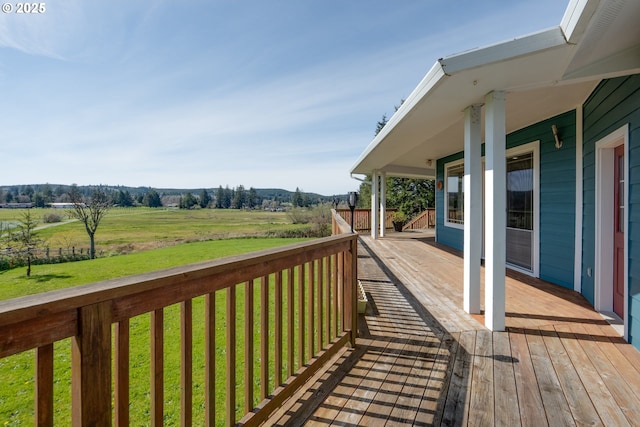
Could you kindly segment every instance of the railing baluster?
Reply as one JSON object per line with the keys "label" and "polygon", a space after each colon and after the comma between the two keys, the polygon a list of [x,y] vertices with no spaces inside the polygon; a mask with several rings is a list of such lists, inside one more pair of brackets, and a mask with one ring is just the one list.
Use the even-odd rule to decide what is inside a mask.
{"label": "railing baluster", "polygon": [[244,373],[245,407],[245,413],[250,412],[254,406],[253,398],[254,376],[254,295],[254,282],[252,280],[245,282],[245,311],[244,315],[245,319],[245,368]]}
{"label": "railing baluster", "polygon": [[357,297],[356,290],[357,282],[356,278],[357,274],[357,240],[355,239],[351,241],[350,249],[347,253],[345,262],[346,266],[347,276],[345,284],[346,288],[345,297],[345,311],[347,314],[346,328],[350,331],[350,343],[352,347],[355,347],[357,334],[357,310],[356,306],[357,302]]}
{"label": "railing baluster", "polygon": [[306,287],[308,292],[307,303],[307,334],[308,358],[311,359],[314,355],[314,311],[314,287],[315,265],[314,261],[310,261],[308,264],[308,272],[307,285]]}
{"label": "railing baluster", "polygon": [[344,252],[337,253],[338,261],[338,289],[338,300],[339,314],[338,312],[339,328],[336,330],[340,333],[345,331],[345,311],[344,307],[345,303],[344,298],[345,270],[345,256]]}
{"label": "railing baluster", "polygon": [[294,292],[294,275],[293,266],[287,270],[287,377],[293,376],[294,368]]}
{"label": "railing baluster", "polygon": [[331,338],[332,339],[337,337],[339,333],[338,324],[339,303],[338,298],[339,297],[338,290],[338,255],[334,254],[331,255],[332,265],[331,273],[332,291],[333,305],[332,309],[333,331]]}
{"label": "railing baluster", "polygon": [[233,285],[227,288],[226,315],[227,319],[226,336],[226,356],[227,362],[226,401],[226,424],[230,426],[235,424],[236,420],[235,412],[236,398],[236,286]]}
{"label": "railing baluster", "polygon": [[316,281],[317,283],[316,316],[316,348],[319,352],[323,347],[323,306],[322,308],[323,300],[323,292],[324,282],[323,277],[324,271],[323,264],[323,258],[319,258],[317,261],[317,277]]}
{"label": "railing baluster", "polygon": [[274,325],[275,330],[274,333],[274,389],[280,386],[282,382],[282,307],[283,303],[282,296],[282,271],[278,272],[276,272],[275,279],[274,306],[274,316],[275,314]]}
{"label": "railing baluster", "polygon": [[215,325],[216,309],[216,300],[215,293],[210,293],[205,295],[205,424],[209,427],[213,427],[216,423],[215,400],[216,392],[215,371],[216,365],[215,360],[216,338],[215,340],[216,329]]}
{"label": "railing baluster", "polygon": [[300,368],[304,365],[305,361],[304,353],[305,349],[305,341],[304,337],[305,331],[304,303],[305,297],[304,277],[305,273],[305,265],[302,264],[297,267],[298,271],[297,277],[298,287],[298,341],[297,345],[298,349],[298,368]]}
{"label": "railing baluster", "polygon": [[268,325],[269,319],[268,293],[269,281],[269,276],[263,276],[261,279],[261,331],[261,341],[260,380],[260,399],[263,400],[269,395],[268,389],[269,385],[268,381],[269,359],[268,349],[269,341],[269,329]]}
{"label": "railing baluster", "polygon": [[163,329],[164,317],[163,309],[159,309],[151,312],[151,425],[159,427],[163,426],[163,419],[164,383],[163,348]]}
{"label": "railing baluster", "polygon": [[326,257],[324,265],[325,267],[324,275],[325,279],[324,286],[325,286],[324,317],[324,323],[325,321],[324,330],[324,339],[327,346],[331,341],[331,335],[330,331],[331,323],[331,310],[330,306],[331,296],[331,277],[330,273],[331,269],[331,257]]}
{"label": "railing baluster", "polygon": [[120,427],[129,426],[129,331],[129,319],[124,319],[116,324],[115,331],[115,353],[114,357],[115,361],[115,418],[116,426]]}
{"label": "railing baluster", "polygon": [[53,362],[54,348],[53,344],[48,344],[37,348],[36,353],[35,375],[36,379],[35,384],[36,389],[35,396],[35,426],[53,426]]}
{"label": "railing baluster", "polygon": [[192,365],[192,355],[193,351],[192,342],[192,300],[186,300],[181,303],[181,412],[180,416],[181,422],[181,426],[188,427],[192,425],[193,396]]}

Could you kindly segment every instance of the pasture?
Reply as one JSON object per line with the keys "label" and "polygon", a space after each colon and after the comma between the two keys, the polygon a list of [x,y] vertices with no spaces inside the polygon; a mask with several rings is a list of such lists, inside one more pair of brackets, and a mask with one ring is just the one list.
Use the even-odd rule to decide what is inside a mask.
{"label": "pasture", "polygon": [[[190,210],[136,207],[136,208],[112,208],[102,221],[96,233],[96,249],[98,256],[105,256],[135,252],[189,242],[242,237],[256,237],[273,236],[286,231],[305,229],[304,225],[292,224],[285,212],[248,211],[227,209],[204,209]],[[38,221],[38,237],[45,240],[45,245],[54,251],[60,248],[67,250],[71,248],[87,248],[89,243],[83,224],[77,221],[68,222],[67,212],[63,209],[32,209],[31,213]],[[19,221],[25,210],[20,209],[0,209],[0,222],[14,224]],[[41,221],[46,214],[56,214],[64,217],[63,222],[46,224]]]}

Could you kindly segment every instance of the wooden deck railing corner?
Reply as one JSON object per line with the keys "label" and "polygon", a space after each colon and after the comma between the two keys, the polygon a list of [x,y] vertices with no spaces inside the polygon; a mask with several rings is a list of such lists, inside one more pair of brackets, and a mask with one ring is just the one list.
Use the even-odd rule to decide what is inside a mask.
{"label": "wooden deck railing corner", "polygon": [[[150,369],[150,420],[140,422],[160,426],[165,423],[165,394],[180,390],[180,425],[188,426],[194,423],[194,391],[204,390],[204,425],[260,424],[341,348],[347,345],[355,346],[357,329],[357,234],[352,234],[342,218],[333,212],[334,236],[257,252],[125,278],[108,281],[0,302],[0,359],[34,348],[35,405],[32,410],[36,425],[49,426],[60,424],[54,417],[69,405],[54,399],[54,343],[71,337],[71,421],[74,426],[130,425],[142,415],[130,413],[130,319],[142,315],[149,316]],[[174,385],[165,393],[165,307],[180,305],[179,329],[180,355],[180,383]],[[204,385],[194,386],[194,353],[200,351],[204,354]],[[206,343],[203,349],[193,349],[193,333],[199,327]],[[227,373],[224,390],[216,387],[216,367]],[[195,319],[193,301],[203,301],[204,319]],[[224,394],[225,411],[216,411],[216,395]],[[225,358],[216,358],[216,349],[223,337]],[[237,320],[245,323],[243,337],[236,336]],[[244,360],[244,375],[235,376],[239,360]],[[259,332],[253,329],[254,311],[259,313]],[[216,311],[224,310],[224,322],[216,323]],[[243,397],[241,416],[236,412],[236,400]],[[253,395],[253,384],[259,384],[259,403]],[[244,383],[244,391],[239,397],[236,391],[238,383]],[[245,352],[238,355],[237,346],[242,340]],[[260,356],[259,362],[254,354],[254,343]],[[29,412],[24,408],[15,408],[19,412]],[[240,300],[245,310],[238,310]]]}

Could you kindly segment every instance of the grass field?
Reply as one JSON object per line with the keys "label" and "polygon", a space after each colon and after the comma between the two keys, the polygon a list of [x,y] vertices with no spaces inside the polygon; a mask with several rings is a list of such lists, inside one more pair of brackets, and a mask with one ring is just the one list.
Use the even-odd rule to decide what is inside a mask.
{"label": "grass field", "polygon": [[[103,256],[134,252],[187,242],[247,236],[259,236],[272,235],[282,231],[300,229],[306,226],[292,224],[285,212],[248,211],[225,209],[206,209],[190,210],[136,207],[138,208],[112,208],[101,222],[96,234],[96,251]],[[88,248],[89,240],[83,225],[78,221],[48,224],[39,223],[38,237],[45,239],[45,244],[54,250],[58,248]],[[0,209],[0,222],[16,223],[25,211],[20,209]],[[30,211],[37,220],[50,213],[66,216],[66,211],[59,209],[34,209]]]}
{"label": "grass field", "polygon": [[[33,266],[32,277],[26,277],[24,267],[0,272],[0,300],[192,263],[297,242],[303,239],[262,238],[212,239],[235,236],[260,236],[271,230],[292,227],[284,213],[247,212],[204,210],[192,211],[137,209],[113,209],[96,233],[98,248],[125,245],[136,253],[71,263]],[[33,417],[33,373],[34,351],[29,351],[0,360],[0,426],[17,425],[31,425]],[[131,319],[131,391],[131,425],[148,425],[150,407],[149,382],[149,314]],[[179,387],[179,315],[179,306],[165,308],[165,425],[179,425],[180,392]],[[202,321],[204,314],[204,300],[200,298],[194,300],[193,310],[194,314],[194,426],[204,423],[204,329]],[[70,339],[55,344],[55,377],[56,425],[70,425]],[[224,385],[227,375],[224,360],[225,325],[224,296],[222,291],[216,303],[217,347],[216,383],[219,392],[216,397],[217,421],[222,422],[224,414]],[[52,241],[56,239],[85,240],[86,234],[78,222],[41,229],[40,234]],[[236,409],[239,416],[241,411],[243,383],[239,380],[237,386],[239,400]],[[238,287],[238,311],[242,314],[244,286]],[[241,379],[245,364],[239,357],[237,365],[237,377]],[[237,325],[238,337],[243,337],[244,320],[240,319]],[[8,222],[7,210],[0,210],[0,220]],[[238,339],[237,354],[242,354],[245,343]],[[255,318],[254,329],[258,331],[259,319]],[[258,372],[259,357],[255,357],[256,365],[254,369]],[[256,310],[259,310],[259,299],[256,294]],[[259,384],[254,384],[256,397]],[[161,248],[140,251],[156,246]]]}

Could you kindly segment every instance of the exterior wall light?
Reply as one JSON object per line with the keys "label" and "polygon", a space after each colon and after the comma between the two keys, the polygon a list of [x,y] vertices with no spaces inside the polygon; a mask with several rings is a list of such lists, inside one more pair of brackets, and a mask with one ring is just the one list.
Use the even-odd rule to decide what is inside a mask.
{"label": "exterior wall light", "polygon": [[554,123],[551,127],[554,137],[555,141],[555,145],[556,149],[560,149],[561,148],[563,143],[559,135],[557,127]]}

